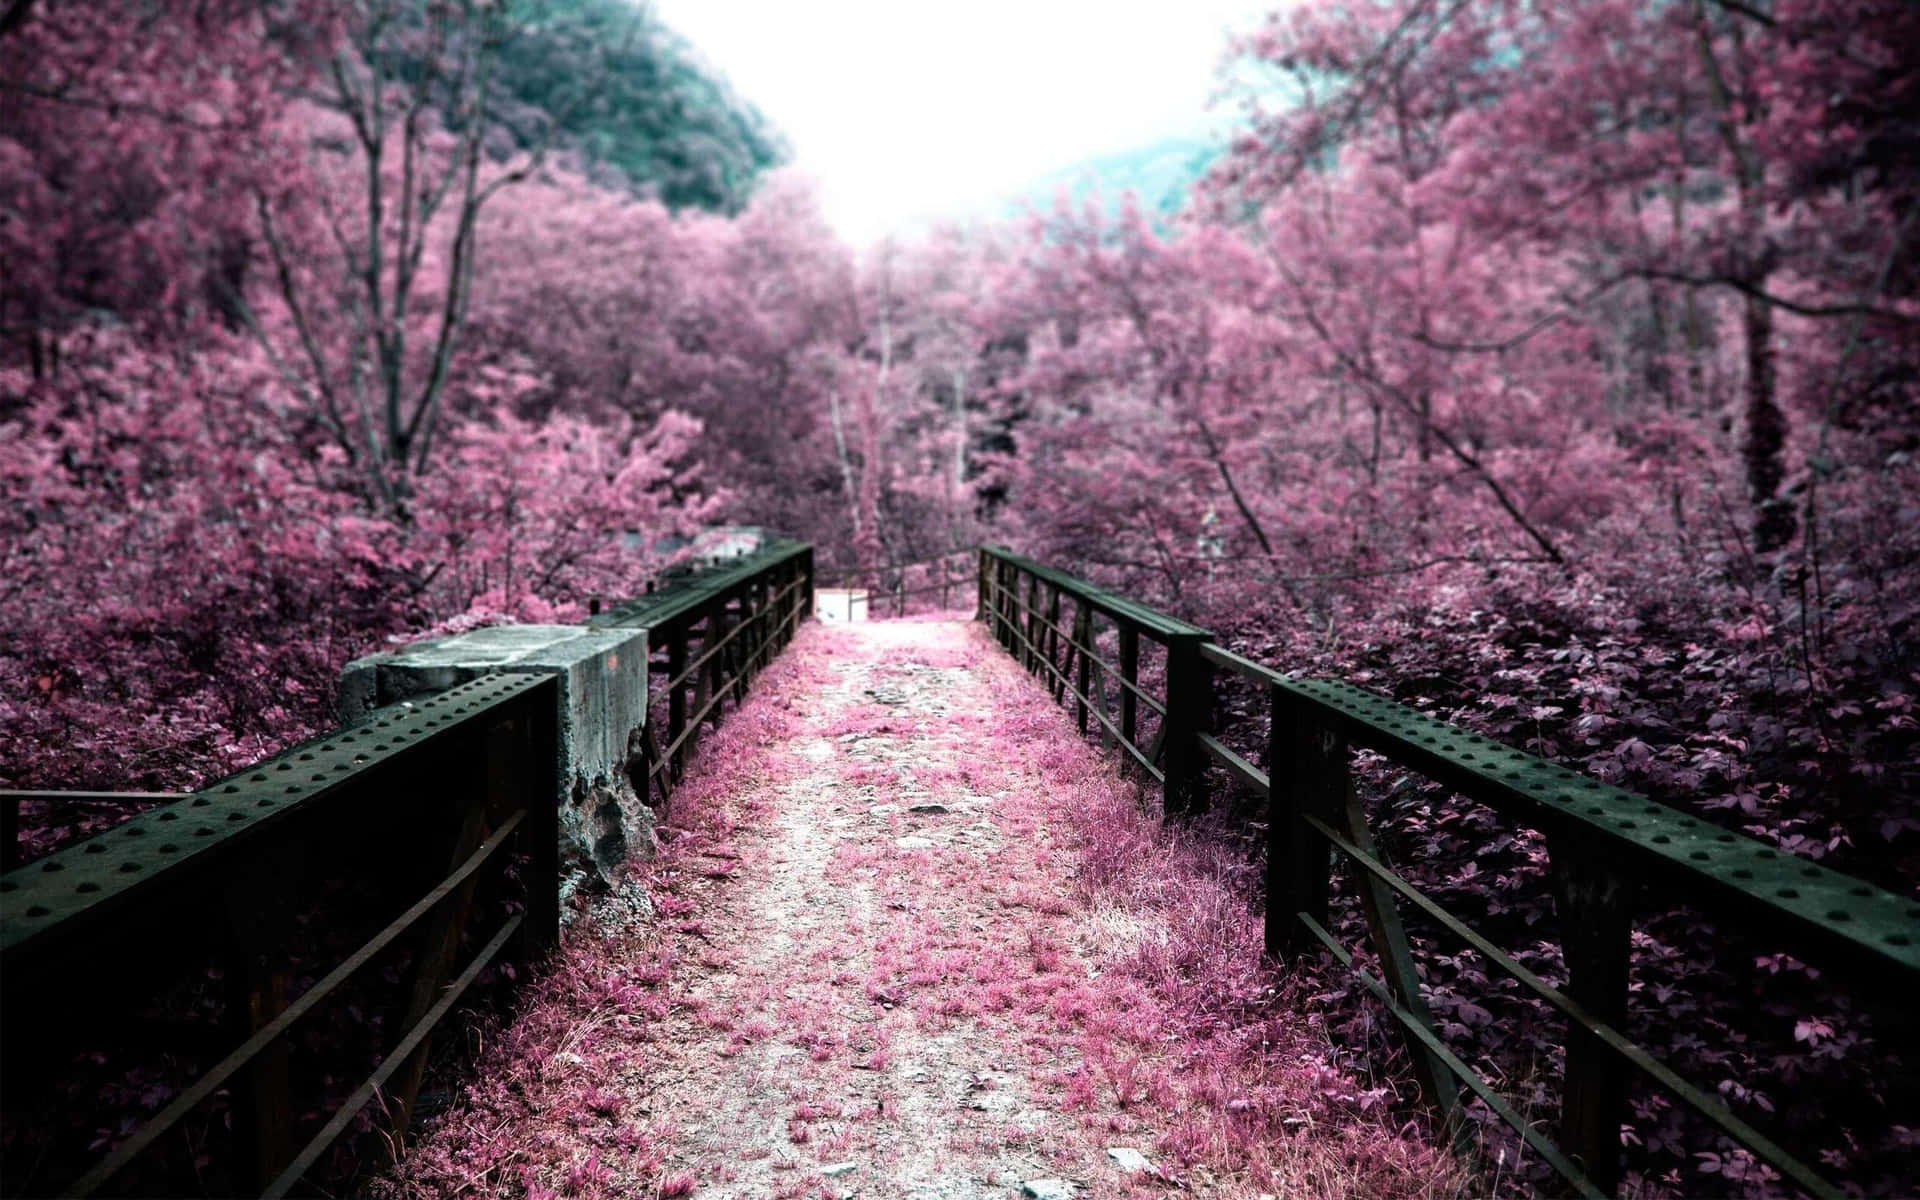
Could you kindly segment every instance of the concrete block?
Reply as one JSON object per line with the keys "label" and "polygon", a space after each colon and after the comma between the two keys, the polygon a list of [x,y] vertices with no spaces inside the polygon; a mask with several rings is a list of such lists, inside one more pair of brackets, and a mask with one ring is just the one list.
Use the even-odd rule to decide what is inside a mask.
{"label": "concrete block", "polygon": [[629,856],[648,857],[654,848],[653,816],[627,777],[629,739],[646,721],[648,656],[644,629],[545,625],[508,625],[483,628],[419,642],[350,662],[342,673],[338,695],[342,721],[353,720],[374,708],[437,691],[492,672],[530,672],[556,675],[560,682],[559,736],[562,779],[566,781],[560,816],[563,857],[587,862],[608,882],[616,882]]}

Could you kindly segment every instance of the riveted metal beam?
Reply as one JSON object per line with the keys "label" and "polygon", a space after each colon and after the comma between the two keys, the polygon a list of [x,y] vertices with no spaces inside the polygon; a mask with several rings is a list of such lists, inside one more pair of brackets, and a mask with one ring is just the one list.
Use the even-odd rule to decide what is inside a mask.
{"label": "riveted metal beam", "polygon": [[359,774],[434,740],[529,692],[554,686],[550,676],[523,674],[488,675],[434,695],[378,709],[358,722],[299,745],[174,802],[142,813],[121,825],[0,876],[0,964],[45,944],[69,937],[185,878],[239,853],[296,811],[355,785]]}
{"label": "riveted metal beam", "polygon": [[1920,979],[1920,903],[1688,814],[1451,725],[1355,686],[1335,681],[1276,678],[1279,685],[1338,723],[1348,738],[1541,832],[1582,839],[1597,852],[1613,854],[1633,875],[1677,900],[1737,916],[1742,923],[1775,933],[1798,946],[1839,956],[1871,969],[1892,969]]}

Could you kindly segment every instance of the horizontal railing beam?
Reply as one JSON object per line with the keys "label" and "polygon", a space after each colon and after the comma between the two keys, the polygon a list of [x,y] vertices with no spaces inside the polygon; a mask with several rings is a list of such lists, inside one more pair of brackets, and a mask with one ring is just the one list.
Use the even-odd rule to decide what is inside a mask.
{"label": "horizontal railing beam", "polygon": [[67,941],[136,903],[149,907],[170,902],[162,896],[223,865],[285,821],[356,788],[360,775],[424,746],[455,737],[529,694],[557,688],[552,676],[503,672],[485,676],[432,695],[378,709],[359,721],[299,745],[171,803],[147,811],[95,837],[76,842],[0,878],[0,965],[11,967],[18,956],[53,941]]}

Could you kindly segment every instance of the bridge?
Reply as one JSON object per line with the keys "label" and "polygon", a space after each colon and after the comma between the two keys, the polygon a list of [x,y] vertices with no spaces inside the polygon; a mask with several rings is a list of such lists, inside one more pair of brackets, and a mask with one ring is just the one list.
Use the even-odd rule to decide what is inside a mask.
{"label": "bridge", "polygon": [[[683,1139],[708,1163],[739,1151],[715,1194],[773,1194],[775,1165],[826,1112],[875,1111],[873,1127],[822,1145],[823,1179],[869,1170],[868,1194],[976,1195],[939,1172],[943,1117],[916,1087],[959,1087],[967,1111],[1046,1133],[1044,1150],[1001,1144],[977,1194],[1116,1194],[1156,1166],[1139,1149],[1088,1142],[1084,1121],[1055,1126],[1025,1076],[1078,1069],[1064,1045],[1127,1005],[1074,946],[1077,871],[1064,851],[1095,813],[1106,828],[1186,828],[1240,852],[1258,886],[1243,889],[1252,970],[1326,958],[1362,985],[1394,1027],[1434,1129],[1464,1143],[1478,1119],[1502,1122],[1574,1194],[1608,1195],[1620,1184],[1619,1129],[1636,1079],[1691,1109],[1806,1195],[1842,1195],[1790,1150],[1633,1040],[1628,1009],[1633,931],[1678,906],[1853,981],[1861,995],[1909,992],[1920,976],[1920,909],[1912,901],[1337,680],[1295,677],[1232,651],[1203,629],[1001,548],[924,568],[890,603],[970,594],[967,613],[823,628],[815,623],[812,549],[784,541],[607,608],[573,638],[600,671],[638,649],[639,702],[616,726],[626,781],[694,893],[737,888],[712,914],[666,892],[653,913],[703,972],[687,1003],[649,1008],[655,960],[604,947],[560,952],[566,848],[605,840],[580,787],[584,691],[575,666],[535,658],[447,677],[399,699],[370,687],[355,718],[267,761],[0,875],[1,1088],[10,1135],[9,1194],[295,1194],[348,1176],[369,1147],[399,1145],[445,1097],[430,1093],[436,1050],[460,1045],[469,1005],[500,1007],[526,982],[590,968],[611,981],[596,1014],[637,1032],[617,1061],[676,1097]],[[1561,972],[1551,978],[1450,911],[1394,864],[1356,781],[1360,752],[1545,839]],[[1421,957],[1443,940],[1476,953],[1565,1025],[1556,1118],[1537,1121],[1467,1063],[1428,1008]],[[797,1072],[816,1086],[759,1095],[712,1081],[746,1070]],[[1122,1093],[1105,1128],[1142,1141],[1153,1131]],[[589,1088],[587,1106],[617,1106],[612,1075]],[[709,1185],[690,1176],[656,1181],[665,1195]],[[6,815],[48,795],[9,793]]]}

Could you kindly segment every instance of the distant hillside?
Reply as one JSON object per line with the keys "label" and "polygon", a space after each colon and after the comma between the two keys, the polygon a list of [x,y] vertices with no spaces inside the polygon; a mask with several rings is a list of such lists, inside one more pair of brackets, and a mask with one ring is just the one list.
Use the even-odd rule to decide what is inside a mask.
{"label": "distant hillside", "polygon": [[630,0],[546,0],[539,19],[502,46],[499,84],[513,101],[557,119],[565,144],[655,194],[671,208],[693,207],[732,214],[744,206],[759,173],[787,159],[787,148],[764,116],[734,93],[722,75],[705,64],[688,43]]}
{"label": "distant hillside", "polygon": [[1186,202],[1194,186],[1220,153],[1221,147],[1211,139],[1198,136],[1170,137],[1137,149],[1096,157],[1044,176],[1010,199],[1009,210],[1019,211],[1029,204],[1042,211],[1049,211],[1062,188],[1076,204],[1097,193],[1113,210],[1128,191],[1136,194],[1143,210],[1160,218],[1172,217]]}

